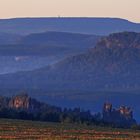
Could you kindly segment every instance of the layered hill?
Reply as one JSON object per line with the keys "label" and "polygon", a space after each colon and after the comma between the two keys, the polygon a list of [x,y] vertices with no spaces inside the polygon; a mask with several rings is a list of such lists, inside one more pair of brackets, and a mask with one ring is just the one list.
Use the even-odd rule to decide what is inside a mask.
{"label": "layered hill", "polygon": [[89,50],[89,52],[74,56],[66,58],[65,60],[38,70],[36,70],[29,72],[23,72],[12,74],[0,76],[0,86],[7,88],[22,88],[55,89],[59,90],[78,89],[83,90],[112,89],[117,88],[125,90],[131,88],[138,88],[140,85],[140,34],[133,32],[123,32],[121,33],[112,34],[107,37],[103,37],[97,44],[94,48]]}
{"label": "layered hill", "polygon": [[102,35],[107,35],[111,33],[118,32],[127,31],[131,31],[140,32],[140,24],[133,23],[129,21],[123,19],[115,18],[84,18],[80,17],[82,18],[29,18],[9,19],[1,19],[0,22],[0,32],[21,34],[40,33],[38,32],[50,31],[69,32],[78,33]]}
{"label": "layered hill", "polygon": [[32,45],[39,45],[54,46],[63,47],[67,46],[65,47],[70,47],[70,49],[78,47],[83,48],[87,48],[87,46],[91,46],[90,47],[96,43],[100,36],[94,35],[82,34],[66,32],[45,32],[43,33],[36,33],[28,35],[22,38],[20,41],[21,44]]}
{"label": "layered hill", "polygon": [[43,32],[45,33],[40,33],[32,34],[25,36],[15,37],[15,38],[8,34],[2,34],[0,37],[0,61],[1,61],[0,65],[1,69],[0,70],[0,74],[6,73],[10,73],[18,71],[22,71],[33,70],[38,68],[43,67],[56,62],[64,58],[69,55],[73,55],[79,53],[85,52],[86,51],[90,48],[95,45],[100,36],[93,35],[81,34],[58,32]]}
{"label": "layered hill", "polygon": [[[31,35],[24,36],[20,36],[16,41],[16,38],[14,44],[10,43],[8,40],[8,38],[11,38],[12,41],[12,36],[6,34],[2,34],[1,33],[0,40],[0,55],[14,56],[15,55],[49,55],[58,53],[59,54],[65,52],[69,53],[74,52],[80,52],[86,49],[90,48],[95,45],[100,36],[95,35],[81,34],[76,33],[60,32],[42,32],[44,33],[29,34]],[[3,41],[1,41],[2,39],[2,35],[3,35]],[[6,41],[7,38],[7,42]]]}

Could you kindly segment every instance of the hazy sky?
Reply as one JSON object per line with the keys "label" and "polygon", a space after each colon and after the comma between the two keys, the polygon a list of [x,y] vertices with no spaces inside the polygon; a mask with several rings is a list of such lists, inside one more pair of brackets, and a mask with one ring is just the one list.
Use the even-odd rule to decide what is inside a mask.
{"label": "hazy sky", "polygon": [[124,18],[132,21],[139,22],[140,22],[140,0],[0,0],[0,18],[4,18],[23,17],[46,17],[55,16],[55,17],[59,15],[62,16],[69,16],[96,17],[115,17]]}

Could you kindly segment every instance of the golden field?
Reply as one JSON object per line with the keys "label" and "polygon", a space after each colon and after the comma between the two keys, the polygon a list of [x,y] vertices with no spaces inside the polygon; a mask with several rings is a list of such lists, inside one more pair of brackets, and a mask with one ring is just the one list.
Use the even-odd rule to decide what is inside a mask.
{"label": "golden field", "polygon": [[119,129],[102,127],[81,125],[71,124],[47,123],[45,122],[21,121],[22,120],[14,120],[0,119],[0,139],[3,140],[140,140],[140,131],[137,131],[125,129]]}

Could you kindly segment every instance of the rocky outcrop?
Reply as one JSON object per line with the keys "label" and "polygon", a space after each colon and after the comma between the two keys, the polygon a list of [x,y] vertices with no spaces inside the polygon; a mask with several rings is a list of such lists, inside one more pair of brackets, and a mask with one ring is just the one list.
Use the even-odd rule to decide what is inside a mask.
{"label": "rocky outcrop", "polygon": [[33,98],[31,98],[27,95],[29,94],[24,93],[22,94],[21,94],[14,96],[11,98],[10,99],[8,105],[9,108],[19,110],[26,110],[28,112],[38,112],[42,107],[47,106],[49,105],[40,102]]}
{"label": "rocky outcrop", "polygon": [[121,106],[117,109],[112,108],[112,104],[110,103],[105,103],[103,107],[103,121],[109,123],[116,124],[114,125],[118,124],[118,126],[122,125],[123,126],[127,126],[127,127],[132,125],[133,124],[137,123],[136,122],[133,118],[133,112],[131,108],[130,107],[122,106]]}
{"label": "rocky outcrop", "polygon": [[23,95],[19,95],[15,96],[10,100],[9,105],[10,108],[21,109],[19,108],[24,109],[28,109],[29,108],[30,100],[30,99],[27,94],[21,94]]}
{"label": "rocky outcrop", "polygon": [[112,108],[112,104],[108,103],[105,103],[103,109],[103,115],[102,117],[100,113],[92,115],[89,111],[80,111],[80,108],[70,109],[65,108],[64,111],[62,108],[55,106],[50,105],[42,102],[40,102],[35,99],[30,97],[26,94],[21,94],[14,96],[11,98],[4,97],[0,97],[0,118],[21,119],[45,121],[62,122],[68,117],[71,121],[69,122],[75,122],[74,120],[81,122],[88,120],[90,124],[94,123],[95,124],[101,124],[101,125],[105,123],[106,127],[106,123],[112,126],[117,127],[124,127],[129,128],[134,124],[136,124],[136,122],[133,118],[133,112],[130,107],[122,106],[118,109],[114,109]]}

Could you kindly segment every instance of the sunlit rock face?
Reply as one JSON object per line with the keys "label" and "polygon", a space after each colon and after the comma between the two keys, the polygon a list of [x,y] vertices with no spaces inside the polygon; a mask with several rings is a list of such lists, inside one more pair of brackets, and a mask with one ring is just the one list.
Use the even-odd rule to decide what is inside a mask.
{"label": "sunlit rock face", "polygon": [[126,117],[124,118],[131,119],[133,118],[133,112],[130,107],[123,106],[122,105],[119,109],[120,114],[124,116]]}
{"label": "sunlit rock face", "polygon": [[43,104],[36,100],[30,97],[25,93],[23,93],[18,95],[17,95],[9,99],[8,103],[7,101],[8,107],[8,108],[25,111],[30,112],[36,112],[40,111],[40,108],[45,104]]}
{"label": "sunlit rock face", "polygon": [[131,108],[129,107],[124,106],[120,106],[120,107],[116,109],[114,108],[112,108],[112,104],[110,103],[105,103],[103,107],[103,118],[104,122],[118,124],[122,125],[125,124],[129,126],[130,125],[134,124],[135,122],[135,120],[133,118],[133,112]]}
{"label": "sunlit rock face", "polygon": [[103,111],[108,112],[110,113],[112,110],[112,104],[110,103],[105,103],[103,109]]}
{"label": "sunlit rock face", "polygon": [[26,95],[19,95],[14,97],[10,100],[9,105],[11,108],[20,109],[20,108],[23,109],[28,109],[29,108],[30,98],[29,99],[28,95],[24,94]]}

